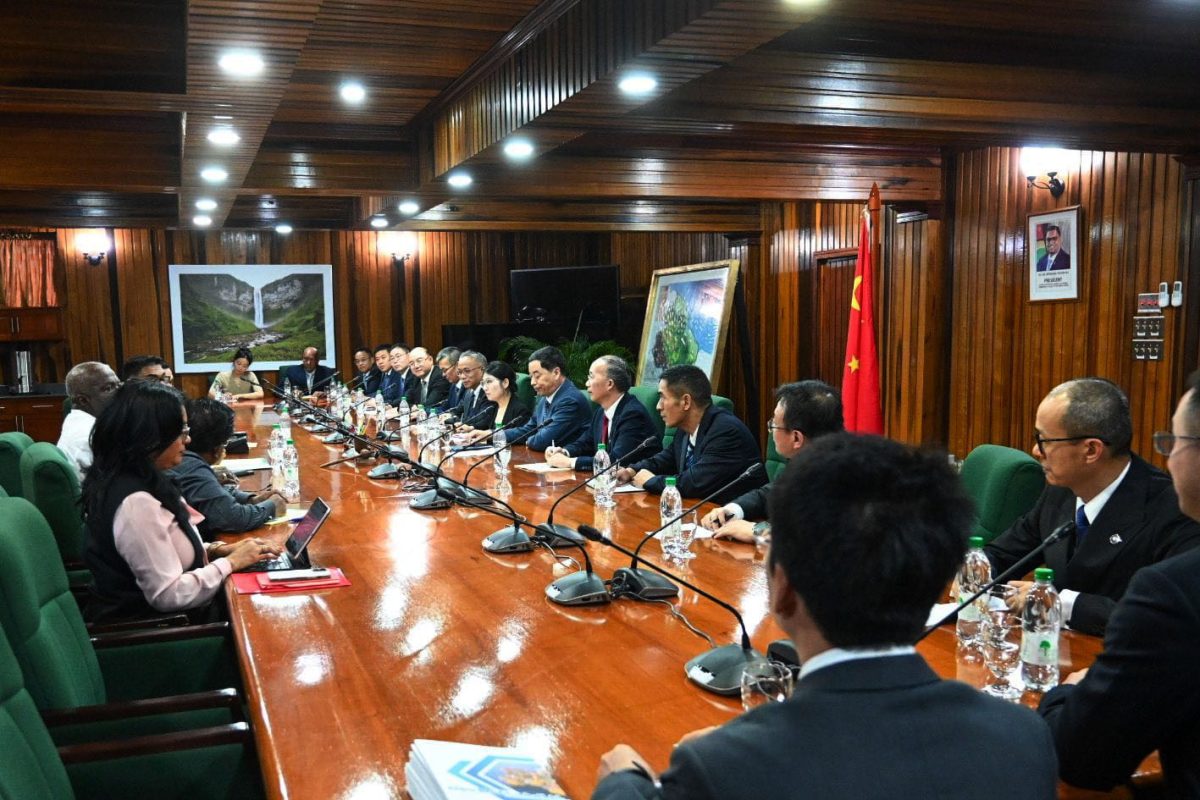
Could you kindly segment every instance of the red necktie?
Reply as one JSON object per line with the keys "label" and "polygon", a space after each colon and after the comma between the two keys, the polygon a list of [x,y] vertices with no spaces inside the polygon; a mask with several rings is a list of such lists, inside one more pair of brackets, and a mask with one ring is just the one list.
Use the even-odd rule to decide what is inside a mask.
{"label": "red necktie", "polygon": [[609,419],[607,415],[603,413],[602,418],[601,443],[607,444],[609,428]]}

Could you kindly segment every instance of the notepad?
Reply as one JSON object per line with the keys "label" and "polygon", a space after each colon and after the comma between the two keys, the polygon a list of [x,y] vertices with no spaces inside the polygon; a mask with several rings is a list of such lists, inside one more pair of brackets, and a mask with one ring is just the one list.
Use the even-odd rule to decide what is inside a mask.
{"label": "notepad", "polygon": [[638,487],[633,484],[623,484],[615,487],[613,491],[614,494],[646,492],[644,488]]}
{"label": "notepad", "polygon": [[227,459],[222,460],[220,465],[236,474],[246,474],[258,470],[269,470],[271,467],[269,460],[265,458]]}
{"label": "notepad", "polygon": [[547,462],[514,465],[516,469],[538,474],[563,471],[572,471],[572,467],[564,467],[552,465]]}

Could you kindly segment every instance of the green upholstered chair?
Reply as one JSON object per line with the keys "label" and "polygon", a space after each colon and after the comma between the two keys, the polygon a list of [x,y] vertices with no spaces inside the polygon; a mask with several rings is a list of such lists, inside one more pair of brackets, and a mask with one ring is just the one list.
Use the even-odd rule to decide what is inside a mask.
{"label": "green upholstered chair", "polygon": [[659,437],[663,435],[665,428],[662,418],[657,409],[658,391],[656,387],[634,386],[630,388],[630,394],[640,401],[647,411]]}
{"label": "green upholstered chair", "polygon": [[20,462],[24,497],[34,504],[48,523],[58,545],[62,561],[67,567],[69,579],[72,585],[89,582],[90,575],[83,566],[83,521],[80,503],[80,487],[74,466],[56,446],[47,442],[36,442],[23,452]]}
{"label": "green upholstered chair", "polygon": [[21,455],[34,442],[28,435],[18,432],[0,433],[0,485],[10,497],[23,497],[23,491],[20,464]]}
{"label": "green upholstered chair", "polygon": [[1045,485],[1044,473],[1039,463],[1031,456],[1023,451],[997,445],[983,444],[972,450],[963,461],[960,475],[965,488],[975,502],[977,519],[972,534],[983,537],[985,543],[992,540],[1033,507]]}
{"label": "green upholstered chair", "polygon": [[44,720],[24,683],[24,674],[5,636],[0,631],[0,797],[28,800],[70,800],[76,798],[154,797],[159,798],[261,798],[262,789],[250,743],[249,727],[242,722],[164,736],[114,742],[99,738],[87,743],[57,747],[47,726],[71,721],[68,717],[53,714]]}
{"label": "green upholstered chair", "polygon": [[516,395],[520,400],[529,410],[531,414],[534,409],[536,398],[529,375],[526,373],[516,372],[517,378]]}
{"label": "green upholstered chair", "polygon": [[68,709],[122,700],[134,700],[241,686],[226,623],[104,634],[90,637],[75,599],[71,595],[54,538],[38,510],[24,498],[0,498],[0,612],[0,623],[26,677],[26,688],[41,709]]}
{"label": "green upholstered chair", "polygon": [[[713,405],[720,408],[736,413],[732,401],[728,398],[717,395],[712,396]],[[675,428],[665,428],[663,438],[663,448],[666,449],[670,447],[673,441],[675,434]]]}

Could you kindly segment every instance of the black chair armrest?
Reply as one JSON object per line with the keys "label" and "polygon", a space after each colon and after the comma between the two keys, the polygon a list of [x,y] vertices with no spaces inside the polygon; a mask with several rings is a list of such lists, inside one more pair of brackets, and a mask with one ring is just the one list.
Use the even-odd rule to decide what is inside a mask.
{"label": "black chair armrest", "polygon": [[97,742],[59,746],[58,751],[64,764],[73,764],[202,748],[231,744],[252,745],[252,738],[249,726],[244,721],[226,725],[172,733],[140,737],[108,742]]}
{"label": "black chair armrest", "polygon": [[229,622],[216,622],[170,628],[159,628],[97,634],[90,637],[93,646],[97,648],[174,641],[180,641],[217,636],[228,638],[232,635]]}
{"label": "black chair armrest", "polygon": [[240,696],[236,689],[230,688],[189,694],[78,707],[73,709],[47,710],[41,712],[44,723],[50,728],[66,725],[91,723],[121,719],[226,707],[230,709],[235,719],[241,720],[241,707]]}
{"label": "black chair armrest", "polygon": [[183,627],[191,624],[186,615],[182,614],[175,614],[120,622],[108,623],[88,623],[87,628],[90,635],[135,630]]}

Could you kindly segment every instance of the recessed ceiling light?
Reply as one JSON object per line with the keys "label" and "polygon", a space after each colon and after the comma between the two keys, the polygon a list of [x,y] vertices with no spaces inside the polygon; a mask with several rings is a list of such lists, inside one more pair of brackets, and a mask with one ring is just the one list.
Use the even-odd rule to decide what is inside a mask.
{"label": "recessed ceiling light", "polygon": [[213,120],[224,121],[228,121],[233,119],[233,115],[220,114],[222,115],[213,115]]}
{"label": "recessed ceiling light", "polygon": [[632,211],[638,214],[656,214],[658,209],[652,205],[644,203],[640,201],[633,206]]}
{"label": "recessed ceiling light", "polygon": [[226,170],[222,168],[214,166],[210,166],[203,169],[200,174],[204,180],[213,183],[217,183],[222,182],[228,178],[228,174]]}
{"label": "recessed ceiling light", "polygon": [[370,226],[377,228],[382,228],[387,227],[389,223],[387,217],[377,216],[370,219]]}
{"label": "recessed ceiling light", "polygon": [[533,155],[534,149],[533,144],[524,139],[512,139],[504,145],[504,151],[505,155],[514,160],[524,160],[529,158]]}
{"label": "recessed ceiling light", "polygon": [[623,78],[618,85],[619,89],[629,95],[643,95],[652,91],[657,87],[657,83],[656,79],[649,75],[644,73],[632,73]]}
{"label": "recessed ceiling light", "polygon": [[264,65],[263,59],[257,53],[246,50],[234,50],[223,53],[218,61],[218,65],[228,74],[240,77],[247,77],[256,75],[262,72]]}
{"label": "recessed ceiling light", "polygon": [[206,215],[198,215],[193,217],[193,222],[196,226],[205,227],[212,225],[212,218]]}
{"label": "recessed ceiling light", "polygon": [[361,83],[350,81],[342,84],[339,91],[341,98],[346,102],[355,104],[363,102],[366,96],[366,89]]}
{"label": "recessed ceiling light", "polygon": [[293,231],[293,227],[291,225],[284,223],[276,225],[275,230],[276,232],[284,235],[289,234]]}
{"label": "recessed ceiling light", "polygon": [[448,176],[447,180],[450,185],[456,188],[463,188],[470,185],[473,182],[471,176],[465,172],[457,172]]}
{"label": "recessed ceiling light", "polygon": [[401,214],[410,215],[417,213],[420,209],[419,203],[409,200],[411,201],[405,201],[399,204],[398,209]]}
{"label": "recessed ceiling light", "polygon": [[215,200],[207,198],[203,198],[195,201],[195,206],[198,210],[207,212],[215,210],[219,204]]}
{"label": "recessed ceiling light", "polygon": [[240,141],[240,137],[234,129],[230,127],[219,127],[210,131],[207,136],[208,141],[216,145],[225,146],[231,146],[236,144]]}

